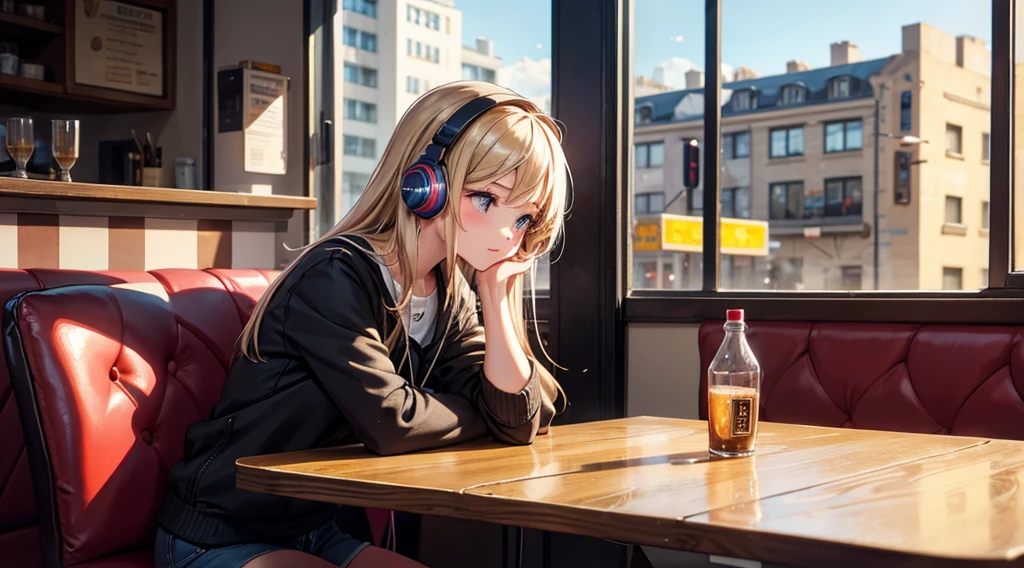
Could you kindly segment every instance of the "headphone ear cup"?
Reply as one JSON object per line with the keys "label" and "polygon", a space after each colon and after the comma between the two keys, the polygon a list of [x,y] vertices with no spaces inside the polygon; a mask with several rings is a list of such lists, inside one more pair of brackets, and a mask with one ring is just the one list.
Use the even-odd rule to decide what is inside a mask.
{"label": "headphone ear cup", "polygon": [[415,163],[403,174],[401,191],[403,202],[414,214],[421,218],[430,219],[438,215],[444,208],[447,198],[447,186],[445,172],[441,166],[429,159],[420,159]]}

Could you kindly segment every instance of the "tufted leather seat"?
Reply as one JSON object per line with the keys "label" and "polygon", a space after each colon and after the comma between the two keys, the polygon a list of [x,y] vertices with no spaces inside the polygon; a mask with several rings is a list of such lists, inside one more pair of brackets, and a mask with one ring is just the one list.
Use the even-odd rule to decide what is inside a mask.
{"label": "tufted leather seat", "polygon": [[[948,434],[1024,440],[1024,328],[997,326],[885,324],[867,323],[749,322],[748,341],[762,368],[761,419],[768,421],[895,431]],[[721,322],[706,322],[699,329],[699,345],[702,372],[699,399],[701,419],[707,416],[707,370],[724,336]]]}
{"label": "tufted leather seat", "polygon": [[[5,355],[12,368],[11,378],[0,361],[0,425],[5,436],[0,441],[0,472],[0,485],[0,555],[5,566],[83,566],[91,568],[121,568],[151,566],[155,515],[163,496],[167,468],[182,456],[185,428],[206,415],[218,398],[238,333],[276,272],[251,270],[164,270],[148,272],[0,271],[0,300],[25,290],[34,290],[8,304],[4,331]],[[11,381],[22,419],[9,398]],[[43,290],[70,284],[84,285]]]}

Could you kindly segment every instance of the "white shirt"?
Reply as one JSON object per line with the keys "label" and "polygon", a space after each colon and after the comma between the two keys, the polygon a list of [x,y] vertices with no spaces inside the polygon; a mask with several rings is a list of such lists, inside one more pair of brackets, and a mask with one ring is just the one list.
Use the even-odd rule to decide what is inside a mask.
{"label": "white shirt", "polygon": [[[427,345],[433,338],[436,320],[438,313],[437,287],[435,284],[435,290],[427,297],[412,296],[409,304],[402,313],[402,321],[410,336],[421,346]],[[400,285],[393,277],[389,269],[382,263],[378,261],[384,279],[390,290],[393,302],[397,305],[402,293],[402,289]]]}

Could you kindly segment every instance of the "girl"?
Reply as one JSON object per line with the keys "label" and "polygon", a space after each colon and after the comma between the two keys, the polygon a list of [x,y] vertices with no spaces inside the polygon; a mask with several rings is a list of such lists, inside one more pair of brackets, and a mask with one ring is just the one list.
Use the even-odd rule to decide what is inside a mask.
{"label": "girl", "polygon": [[[342,533],[335,524],[336,506],[236,490],[234,463],[240,457],[362,442],[371,451],[385,455],[434,448],[488,435],[510,444],[528,444],[549,426],[562,390],[531,353],[523,320],[521,276],[539,256],[549,251],[560,234],[569,178],[556,123],[527,100],[491,83],[457,82],[433,89],[415,102],[400,121],[366,189],[350,213],[324,237],[308,246],[265,292],[240,337],[240,352],[226,376],[221,398],[208,419],[189,427],[183,459],[170,470],[168,495],[160,513],[155,551],[157,568],[264,568],[278,566],[420,566],[415,562]],[[486,326],[478,325],[477,300]]]}

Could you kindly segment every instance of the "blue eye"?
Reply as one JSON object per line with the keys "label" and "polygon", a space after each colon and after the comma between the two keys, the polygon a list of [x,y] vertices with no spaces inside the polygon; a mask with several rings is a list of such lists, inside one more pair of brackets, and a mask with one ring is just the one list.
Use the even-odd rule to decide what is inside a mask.
{"label": "blue eye", "polygon": [[528,215],[523,215],[516,220],[515,227],[516,229],[521,231],[525,229],[530,226],[533,222],[532,216]]}
{"label": "blue eye", "polygon": [[473,205],[482,213],[486,213],[495,200],[494,196],[487,193],[481,193],[471,193],[469,196]]}

